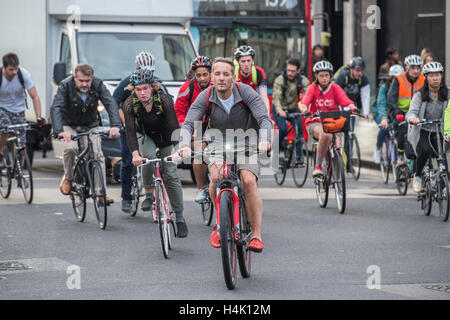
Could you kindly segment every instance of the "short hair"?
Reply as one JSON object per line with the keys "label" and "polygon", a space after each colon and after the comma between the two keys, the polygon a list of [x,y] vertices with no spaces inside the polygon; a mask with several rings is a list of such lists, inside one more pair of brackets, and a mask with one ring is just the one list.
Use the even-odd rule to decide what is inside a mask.
{"label": "short hair", "polygon": [[229,58],[219,57],[215,59],[212,65],[211,71],[213,72],[215,64],[220,63],[225,63],[229,65],[230,65],[232,71],[232,75],[233,73],[234,75],[235,65],[232,59]]}
{"label": "short hair", "polygon": [[317,44],[313,46],[312,51],[313,52],[317,49],[322,49],[320,50],[324,51],[324,47],[322,45],[318,44]]}
{"label": "short hair", "polygon": [[83,75],[91,77],[94,75],[94,70],[90,65],[86,64],[80,64],[76,66],[74,71],[74,75],[77,75],[78,72],[81,72]]}
{"label": "short hair", "polygon": [[286,61],[287,66],[288,65],[293,65],[297,67],[297,70],[299,70],[301,66],[299,59],[293,58],[291,58]]}
{"label": "short hair", "polygon": [[19,65],[19,60],[17,54],[11,52],[6,54],[2,57],[2,61],[3,65],[5,68],[9,66],[18,67]]}
{"label": "short hair", "polygon": [[385,52],[386,59],[387,58],[389,58],[389,56],[395,53],[396,51],[397,53],[397,49],[393,48],[387,48]]}

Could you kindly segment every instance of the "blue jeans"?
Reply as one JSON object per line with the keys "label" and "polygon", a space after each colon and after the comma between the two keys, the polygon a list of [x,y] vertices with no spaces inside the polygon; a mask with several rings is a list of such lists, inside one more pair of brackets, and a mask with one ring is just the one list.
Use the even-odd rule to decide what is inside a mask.
{"label": "blue jeans", "polygon": [[[376,147],[377,149],[381,149],[382,146],[386,138],[389,131],[386,127],[386,129],[380,128],[378,133]],[[381,116],[377,116],[374,120],[378,125],[380,124],[382,120]]]}
{"label": "blue jeans", "polygon": [[[279,131],[279,146],[281,147],[284,139],[287,135],[287,124],[288,120],[294,127],[295,123],[294,121],[297,121],[298,131],[299,136],[303,138],[303,133],[302,120],[301,116],[295,119],[288,119],[281,117],[277,114],[276,110],[274,108],[273,113],[274,120],[278,127]],[[296,155],[297,159],[299,159],[303,158],[302,147],[302,142],[298,142],[296,146]],[[288,114],[296,113],[300,113],[300,110],[297,109],[293,110],[287,111]]]}
{"label": "blue jeans", "polygon": [[123,200],[132,200],[131,195],[132,180],[133,172],[132,155],[128,147],[125,129],[121,129],[120,134],[120,142],[121,154],[122,158],[120,172],[120,180],[122,191],[121,196]]}

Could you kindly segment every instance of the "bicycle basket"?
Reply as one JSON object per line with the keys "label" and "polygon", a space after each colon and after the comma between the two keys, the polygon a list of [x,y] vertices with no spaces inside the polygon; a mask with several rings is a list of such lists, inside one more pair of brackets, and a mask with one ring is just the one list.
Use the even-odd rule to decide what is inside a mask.
{"label": "bicycle basket", "polygon": [[350,119],[350,115],[348,112],[334,111],[330,111],[328,112],[320,112],[320,116],[322,124],[323,130],[326,133],[336,133],[345,131],[349,129]]}

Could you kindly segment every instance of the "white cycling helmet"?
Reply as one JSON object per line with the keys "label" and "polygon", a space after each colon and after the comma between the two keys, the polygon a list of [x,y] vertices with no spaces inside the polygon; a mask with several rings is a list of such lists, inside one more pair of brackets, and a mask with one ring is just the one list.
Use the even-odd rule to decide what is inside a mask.
{"label": "white cycling helmet", "polygon": [[154,58],[150,53],[146,51],[141,51],[136,57],[136,65],[141,69],[147,69],[151,71],[154,71],[155,69],[154,62]]}
{"label": "white cycling helmet", "polygon": [[444,69],[441,63],[437,62],[430,62],[426,64],[425,64],[422,70],[423,74],[425,75],[429,73],[443,73],[444,71]]}
{"label": "white cycling helmet", "polygon": [[402,74],[404,72],[404,68],[401,65],[397,64],[392,66],[391,65],[389,72],[389,76],[394,76]]}
{"label": "white cycling helmet", "polygon": [[250,46],[246,45],[242,45],[235,50],[234,54],[234,58],[238,61],[240,57],[247,56],[251,55],[254,60],[256,54],[255,50]]}
{"label": "white cycling helmet", "polygon": [[316,63],[313,68],[313,72],[316,73],[320,72],[321,71],[328,71],[331,73],[335,72],[334,71],[333,65],[329,62],[325,60],[323,60]]}
{"label": "white cycling helmet", "polygon": [[422,66],[423,62],[423,61],[419,56],[415,55],[411,55],[407,57],[406,56],[404,63],[406,67],[417,66]]}

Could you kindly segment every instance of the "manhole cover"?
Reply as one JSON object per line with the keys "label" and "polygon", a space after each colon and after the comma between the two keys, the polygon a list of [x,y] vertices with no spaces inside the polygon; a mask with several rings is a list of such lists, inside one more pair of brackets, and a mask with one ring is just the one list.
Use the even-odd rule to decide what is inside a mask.
{"label": "manhole cover", "polygon": [[28,270],[32,268],[30,267],[29,267],[22,263],[15,261],[9,261],[5,262],[0,262],[0,271],[9,271]]}
{"label": "manhole cover", "polygon": [[432,285],[422,285],[422,288],[435,291],[446,293],[450,294],[450,284],[434,284]]}

